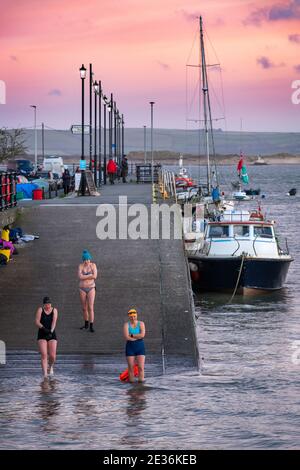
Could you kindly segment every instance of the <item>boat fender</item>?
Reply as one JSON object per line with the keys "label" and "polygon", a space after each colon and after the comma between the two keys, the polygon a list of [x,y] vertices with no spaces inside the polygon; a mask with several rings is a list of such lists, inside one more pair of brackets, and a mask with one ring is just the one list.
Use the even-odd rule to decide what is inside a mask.
{"label": "boat fender", "polygon": [[196,272],[198,271],[198,267],[197,264],[191,262],[190,261],[189,266],[191,272]]}
{"label": "boat fender", "polygon": [[[129,377],[128,368],[121,373],[119,377],[121,379],[119,380],[125,382],[129,381]],[[134,369],[134,376],[137,377],[138,375],[138,366],[139,365],[135,364]]]}

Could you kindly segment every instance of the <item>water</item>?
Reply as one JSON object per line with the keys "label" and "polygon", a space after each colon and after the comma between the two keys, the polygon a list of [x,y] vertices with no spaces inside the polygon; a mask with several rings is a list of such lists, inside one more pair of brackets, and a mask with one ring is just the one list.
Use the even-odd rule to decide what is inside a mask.
{"label": "water", "polygon": [[[279,293],[258,298],[235,298],[231,304],[227,304],[230,295],[205,294],[196,299],[196,321],[201,359],[201,373],[189,372],[161,376],[159,366],[148,365],[148,377],[146,385],[131,386],[117,381],[117,365],[92,356],[67,359],[59,358],[56,377],[46,382],[41,381],[37,356],[20,357],[12,356],[10,368],[0,368],[0,449],[7,449],[207,449],[242,449],[246,448],[267,449],[295,449],[300,447],[300,354],[295,356],[296,341],[300,341],[300,303],[299,249],[298,234],[300,229],[299,210],[299,195],[290,198],[284,194],[292,187],[300,188],[300,166],[267,166],[248,168],[253,187],[260,187],[266,196],[263,202],[263,210],[267,209],[270,217],[278,221],[277,232],[288,237],[290,250],[296,260],[291,265],[286,287]],[[234,178],[234,169],[228,167],[220,169],[228,185]]]}

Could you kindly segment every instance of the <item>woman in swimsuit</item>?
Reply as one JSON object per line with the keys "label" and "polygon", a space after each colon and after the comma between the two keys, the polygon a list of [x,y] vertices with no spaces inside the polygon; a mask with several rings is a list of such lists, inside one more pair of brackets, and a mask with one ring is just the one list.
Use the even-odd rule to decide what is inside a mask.
{"label": "woman in swimsuit", "polygon": [[88,250],[84,250],[82,254],[82,262],[78,268],[79,288],[80,298],[83,314],[84,322],[85,322],[81,329],[86,330],[90,329],[90,333],[95,331],[93,327],[94,319],[94,306],[96,286],[95,285],[95,281],[97,278],[97,269],[96,264],[91,262],[91,255]]}
{"label": "woman in swimsuit", "polygon": [[137,321],[137,313],[136,309],[130,309],[128,312],[129,321],[124,324],[123,330],[124,336],[126,340],[126,357],[128,365],[129,382],[134,382],[134,370],[135,360],[137,361],[138,369],[138,382],[144,382],[144,374],[145,352],[144,340],[145,332],[145,325],[143,321]]}
{"label": "woman in swimsuit", "polygon": [[[52,307],[50,297],[44,297],[43,302],[43,307],[38,307],[36,314],[36,318],[35,322],[39,329],[38,332],[38,341],[39,349],[41,356],[41,362],[44,378],[48,378],[48,368],[49,370],[49,376],[54,374],[53,367],[56,359],[57,339],[55,330],[58,314],[57,309]],[[48,355],[49,357],[49,363],[48,360]]]}

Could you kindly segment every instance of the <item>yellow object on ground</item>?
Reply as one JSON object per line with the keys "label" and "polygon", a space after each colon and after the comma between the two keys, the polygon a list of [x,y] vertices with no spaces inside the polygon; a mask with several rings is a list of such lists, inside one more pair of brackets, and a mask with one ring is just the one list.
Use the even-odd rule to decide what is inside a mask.
{"label": "yellow object on ground", "polygon": [[10,249],[0,249],[0,254],[4,254],[2,255],[6,256],[8,262],[10,258]]}
{"label": "yellow object on ground", "polygon": [[9,240],[9,233],[10,233],[9,229],[2,229],[1,235],[1,239],[8,242]]}

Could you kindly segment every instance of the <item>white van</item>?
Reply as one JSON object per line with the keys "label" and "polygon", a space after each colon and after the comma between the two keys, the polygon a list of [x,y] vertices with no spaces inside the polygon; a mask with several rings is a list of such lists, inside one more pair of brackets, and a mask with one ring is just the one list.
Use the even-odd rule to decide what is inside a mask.
{"label": "white van", "polygon": [[49,157],[44,158],[43,163],[43,171],[51,171],[52,173],[56,173],[61,177],[64,171],[64,165],[62,157],[51,156]]}

